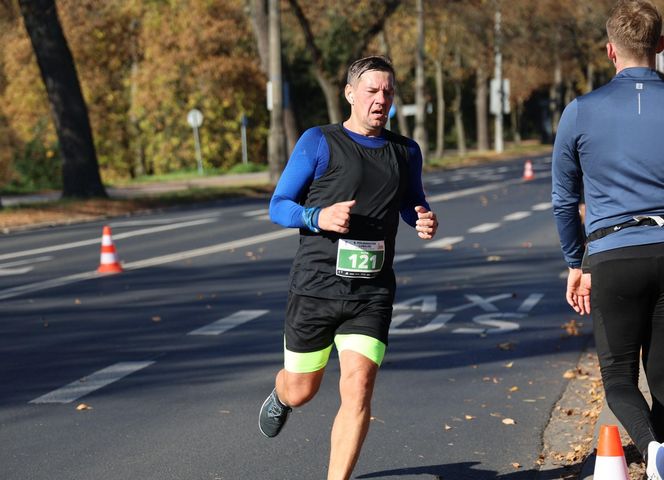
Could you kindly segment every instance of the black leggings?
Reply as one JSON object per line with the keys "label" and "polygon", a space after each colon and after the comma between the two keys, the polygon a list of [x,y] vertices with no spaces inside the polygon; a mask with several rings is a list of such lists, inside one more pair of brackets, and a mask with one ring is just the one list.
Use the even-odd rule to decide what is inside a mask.
{"label": "black leggings", "polygon": [[[610,408],[627,431],[641,453],[645,453],[650,441],[664,441],[664,244],[622,248],[590,256],[592,277],[591,304],[595,340],[607,402]],[[639,363],[640,352],[652,398],[652,410],[648,405],[638,387]]]}

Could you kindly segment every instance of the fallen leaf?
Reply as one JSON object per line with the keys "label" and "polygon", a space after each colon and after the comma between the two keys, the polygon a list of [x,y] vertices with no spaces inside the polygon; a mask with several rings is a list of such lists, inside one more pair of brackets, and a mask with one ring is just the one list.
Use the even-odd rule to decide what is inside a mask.
{"label": "fallen leaf", "polygon": [[522,468],[521,467],[521,465],[519,463],[515,462],[514,461],[511,465],[516,469]]}
{"label": "fallen leaf", "polygon": [[514,364],[514,362],[512,361],[504,365],[505,368],[512,368]]}
{"label": "fallen leaf", "polygon": [[502,350],[508,351],[513,349],[513,344],[510,342],[505,342],[498,344],[497,347]]}
{"label": "fallen leaf", "polygon": [[502,258],[501,256],[495,255],[491,255],[487,257],[487,261],[490,262],[497,262],[501,260]]}
{"label": "fallen leaf", "polygon": [[515,392],[519,390],[519,387],[517,386],[513,386],[509,388],[509,392]]}
{"label": "fallen leaf", "polygon": [[80,403],[82,404],[77,405],[76,410],[78,411],[91,410],[92,408],[92,407],[84,403]]}
{"label": "fallen leaf", "polygon": [[516,423],[513,419],[509,418],[504,418],[502,421],[503,424],[508,425],[515,425]]}
{"label": "fallen leaf", "polygon": [[79,304],[81,304],[81,300],[77,298],[78,299],[75,299],[74,303],[78,305]]}
{"label": "fallen leaf", "polygon": [[570,321],[562,325],[561,328],[565,330],[567,335],[570,336],[579,336],[580,334],[580,329],[583,325],[582,323],[578,323],[575,318],[570,320]]}
{"label": "fallen leaf", "polygon": [[466,415],[464,416],[466,420],[472,420],[476,418],[475,416],[470,415]]}
{"label": "fallen leaf", "polygon": [[161,321],[161,317],[159,316],[154,316],[150,319],[154,322],[159,322]]}
{"label": "fallen leaf", "polygon": [[568,379],[572,379],[576,377],[576,371],[571,369],[570,369],[563,373],[563,378]]}
{"label": "fallen leaf", "polygon": [[445,424],[444,427],[445,430],[450,430],[454,427],[452,427],[447,424]]}

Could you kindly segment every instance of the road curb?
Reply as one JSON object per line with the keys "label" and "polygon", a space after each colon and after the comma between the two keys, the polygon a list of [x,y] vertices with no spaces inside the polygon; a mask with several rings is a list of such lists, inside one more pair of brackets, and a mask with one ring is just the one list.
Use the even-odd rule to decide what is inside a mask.
{"label": "road curb", "polygon": [[[581,480],[594,480],[594,471],[596,456],[596,447],[598,439],[600,427],[604,424],[611,425],[618,425],[622,437],[626,436],[626,432],[624,428],[607,405],[606,400],[604,400],[602,409],[595,425],[593,437],[593,444],[595,448],[591,454],[587,456],[583,463],[582,469],[578,479]],[[642,364],[641,363],[639,375],[639,386],[650,405],[651,399],[650,394]]]}

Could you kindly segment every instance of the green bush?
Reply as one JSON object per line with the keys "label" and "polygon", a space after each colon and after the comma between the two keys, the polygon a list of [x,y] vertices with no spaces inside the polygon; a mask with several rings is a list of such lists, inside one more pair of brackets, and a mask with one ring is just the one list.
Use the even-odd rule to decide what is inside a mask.
{"label": "green bush", "polygon": [[58,189],[62,188],[61,159],[57,143],[46,145],[43,139],[46,128],[45,122],[41,122],[35,129],[33,137],[20,148],[16,149],[13,160],[14,172],[13,178],[9,186],[12,190],[25,191],[35,191],[49,189]]}

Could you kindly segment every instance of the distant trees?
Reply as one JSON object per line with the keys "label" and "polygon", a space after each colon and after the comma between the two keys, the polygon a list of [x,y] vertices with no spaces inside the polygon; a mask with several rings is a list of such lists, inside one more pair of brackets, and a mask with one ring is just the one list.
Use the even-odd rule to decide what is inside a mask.
{"label": "distant trees", "polygon": [[[227,169],[241,162],[240,124],[244,115],[249,119],[248,138],[249,160],[261,163],[266,161],[269,118],[266,106],[267,55],[267,0],[0,0],[0,179],[37,188],[60,177],[69,179],[61,186],[66,195],[82,196],[104,194],[95,172],[95,160],[104,181],[195,168],[193,137],[185,116],[193,106],[201,110],[206,118],[200,131],[205,169]],[[342,121],[348,110],[341,96],[348,64],[362,55],[387,53],[392,59],[397,73],[396,115],[390,127],[406,135],[413,133],[416,119],[404,115],[404,105],[428,106],[419,123],[429,139],[422,147],[438,157],[454,150],[488,149],[493,135],[488,108],[488,84],[494,68],[494,16],[499,0],[358,0],[349,8],[348,2],[280,0],[282,16],[282,61],[285,83],[284,112],[285,132],[291,149],[300,131],[314,124]],[[530,136],[552,139],[562,107],[577,95],[606,82],[614,75],[604,53],[604,20],[613,0],[505,0],[501,1],[503,76],[511,81],[511,114],[506,119],[508,141]],[[56,30],[36,30],[36,25],[56,18],[61,24],[60,38],[52,45],[69,45],[71,56],[58,63],[57,76],[66,73],[69,83],[77,76],[80,84],[78,99],[69,99],[56,85],[73,85],[55,77],[41,83],[40,64],[49,75],[48,63],[41,53],[52,46],[39,41]],[[417,7],[421,3],[423,14],[422,68],[417,67],[418,38]],[[64,114],[76,119],[72,125],[61,119]],[[86,103],[90,129],[83,122]],[[65,87],[69,95],[77,89]],[[68,143],[74,136],[80,143]],[[30,38],[36,38],[34,51]],[[655,0],[663,8],[664,0]]]}

